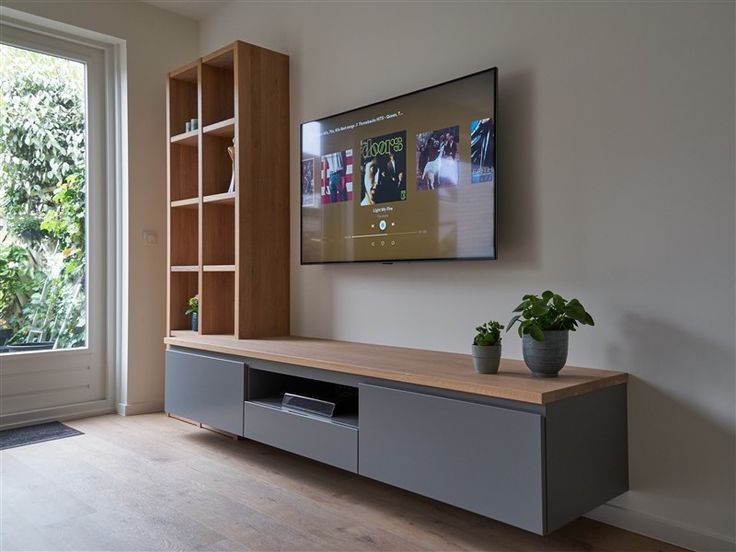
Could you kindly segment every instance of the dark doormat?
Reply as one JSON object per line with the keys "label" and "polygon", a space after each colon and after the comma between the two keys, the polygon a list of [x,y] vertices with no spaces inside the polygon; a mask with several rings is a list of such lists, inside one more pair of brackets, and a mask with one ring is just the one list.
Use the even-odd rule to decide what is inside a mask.
{"label": "dark doormat", "polygon": [[60,439],[77,435],[83,435],[83,433],[59,422],[49,422],[30,426],[4,430],[0,431],[0,450],[17,447],[42,442]]}

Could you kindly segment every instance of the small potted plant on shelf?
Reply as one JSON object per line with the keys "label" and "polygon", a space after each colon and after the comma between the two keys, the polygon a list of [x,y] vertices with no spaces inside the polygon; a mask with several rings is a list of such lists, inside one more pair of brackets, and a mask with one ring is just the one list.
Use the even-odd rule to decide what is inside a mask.
{"label": "small potted plant on shelf", "polygon": [[192,331],[198,331],[198,318],[199,302],[198,295],[196,295],[188,299],[188,308],[185,313],[185,315],[191,315],[191,325]]}
{"label": "small potted plant on shelf", "polygon": [[501,330],[505,327],[498,322],[492,320],[476,327],[477,334],[474,338],[472,346],[472,353],[475,370],[479,373],[484,374],[494,374],[498,372],[501,355]]}
{"label": "small potted plant on shelf", "polygon": [[567,300],[552,291],[546,290],[540,296],[529,294],[523,296],[523,301],[512,311],[519,314],[514,315],[508,324],[507,331],[518,322],[518,332],[522,340],[523,359],[535,377],[556,377],[566,363],[568,350],[569,332],[576,330],[578,324],[594,326],[594,320],[577,298]]}

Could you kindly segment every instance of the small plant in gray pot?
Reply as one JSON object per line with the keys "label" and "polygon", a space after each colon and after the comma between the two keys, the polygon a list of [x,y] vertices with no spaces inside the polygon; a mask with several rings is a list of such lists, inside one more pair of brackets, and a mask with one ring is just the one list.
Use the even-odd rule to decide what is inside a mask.
{"label": "small plant in gray pot", "polygon": [[501,330],[505,327],[496,321],[490,321],[475,328],[477,333],[474,338],[472,348],[473,363],[476,371],[482,374],[494,374],[498,372],[501,355]]}
{"label": "small plant in gray pot", "polygon": [[523,359],[535,377],[556,377],[567,361],[569,332],[576,330],[578,324],[594,326],[594,320],[577,298],[567,300],[549,290],[542,292],[541,297],[533,294],[524,295],[522,303],[513,311],[518,314],[514,315],[508,324],[507,332],[518,322],[518,332],[522,340]]}
{"label": "small plant in gray pot", "polygon": [[198,295],[196,295],[188,299],[188,308],[185,312],[185,315],[191,315],[191,327],[192,331],[198,331],[198,322],[199,300]]}

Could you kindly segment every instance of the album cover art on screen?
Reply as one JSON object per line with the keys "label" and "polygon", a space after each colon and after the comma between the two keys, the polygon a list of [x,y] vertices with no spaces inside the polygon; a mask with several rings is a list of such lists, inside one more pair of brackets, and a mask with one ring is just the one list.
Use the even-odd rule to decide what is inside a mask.
{"label": "album cover art on screen", "polygon": [[309,207],[317,206],[317,196],[314,184],[314,158],[302,160],[301,173],[301,188],[302,206]]}
{"label": "album cover art on screen", "polygon": [[494,122],[492,118],[484,118],[472,121],[470,126],[471,144],[471,178],[473,183],[494,182],[495,176],[495,168],[493,164],[495,150],[494,135]]}
{"label": "album cover art on screen", "polygon": [[321,193],[322,203],[326,204],[352,201],[353,195],[352,181],[353,179],[353,158],[352,149],[342,150],[321,156]]}
{"label": "album cover art on screen", "polygon": [[459,182],[459,141],[460,137],[459,126],[455,126],[431,131],[423,132],[416,134],[416,190],[423,191],[457,186]]}
{"label": "album cover art on screen", "polygon": [[361,193],[360,206],[366,206],[390,202],[406,200],[406,130],[366,139],[361,141]]}

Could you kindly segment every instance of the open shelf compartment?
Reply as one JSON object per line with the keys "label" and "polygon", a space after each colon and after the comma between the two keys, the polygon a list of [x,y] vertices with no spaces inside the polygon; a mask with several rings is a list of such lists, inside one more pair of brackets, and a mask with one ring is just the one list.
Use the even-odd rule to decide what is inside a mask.
{"label": "open shelf compartment", "polygon": [[198,117],[198,64],[192,64],[174,72],[169,75],[169,108],[170,136],[176,136],[185,133],[185,124],[192,119]]}
{"label": "open shelf compartment", "polygon": [[[251,368],[249,372],[248,391],[248,402],[285,412],[308,417],[321,421],[357,429],[359,417],[358,400],[358,388],[323,381],[310,379],[260,370]],[[335,414],[331,417],[300,411],[296,411],[282,406],[282,402],[285,392],[306,397],[332,402],[336,403]]]}
{"label": "open shelf compartment", "polygon": [[234,76],[234,48],[227,48],[202,59],[202,96],[203,126],[205,127],[234,117],[234,93],[235,89]]}
{"label": "open shelf compartment", "polygon": [[170,249],[170,260],[172,268],[175,267],[195,267],[199,265],[198,252],[198,209],[194,208],[171,208],[170,217],[171,230]]}
{"label": "open shelf compartment", "polygon": [[184,314],[188,307],[188,300],[198,294],[198,272],[176,272],[172,271],[169,275],[170,281],[170,327],[172,336],[182,335],[182,332],[188,332],[184,335],[190,335],[196,333],[191,330],[191,316]]}
{"label": "open shelf compartment", "polygon": [[235,210],[233,204],[213,203],[203,203],[202,244],[203,265],[224,265],[229,266],[235,264]]}
{"label": "open shelf compartment", "polygon": [[212,335],[235,335],[235,312],[234,308],[235,298],[235,272],[202,272],[202,293],[200,297],[200,313],[199,320],[201,333]]}
{"label": "open shelf compartment", "polygon": [[179,143],[172,143],[170,146],[170,189],[172,202],[183,200],[198,198],[198,149]]}
{"label": "open shelf compartment", "polygon": [[203,197],[228,193],[234,169],[233,165],[233,161],[230,156],[228,149],[234,147],[232,138],[220,136],[212,134],[204,134],[203,139],[202,161],[203,167],[202,175],[203,183]]}

